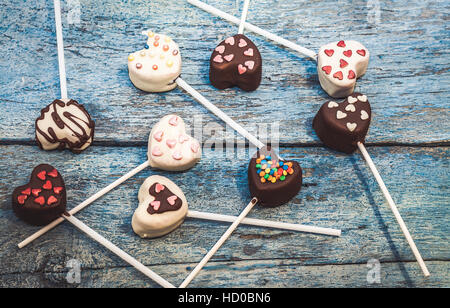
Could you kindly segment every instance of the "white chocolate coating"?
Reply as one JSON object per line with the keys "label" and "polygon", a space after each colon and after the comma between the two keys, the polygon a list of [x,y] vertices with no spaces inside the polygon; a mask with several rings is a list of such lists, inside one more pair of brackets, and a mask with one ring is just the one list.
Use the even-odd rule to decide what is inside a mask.
{"label": "white chocolate coating", "polygon": [[[147,178],[141,186],[138,195],[139,205],[134,214],[132,220],[132,227],[135,233],[139,235],[142,238],[153,238],[162,236],[168,234],[182,224],[188,212],[188,203],[185,196],[180,188],[174,183],[165,177],[154,175]],[[155,200],[153,196],[149,194],[150,187],[156,183],[162,184],[183,201],[181,208],[175,211],[169,211],[162,213],[149,214],[147,210],[151,202]]]}
{"label": "white chocolate coating", "polygon": [[318,65],[317,69],[320,83],[322,87],[331,97],[338,98],[347,97],[353,93],[356,83],[356,79],[364,75],[367,69],[369,61],[369,51],[360,43],[356,41],[338,41],[321,47],[318,54]]}
{"label": "white chocolate coating", "polygon": [[148,38],[146,48],[135,52],[129,55],[128,60],[128,67],[130,79],[135,86],[140,89],[147,92],[163,92],[173,90],[176,86],[175,79],[179,77],[181,70],[182,61],[178,45],[171,39],[164,35],[154,33],[148,30],[147,35]]}
{"label": "white chocolate coating", "polygon": [[43,109],[39,118],[37,119],[35,124],[36,138],[41,148],[45,150],[50,150],[66,148],[70,149],[75,152],[80,152],[90,146],[93,140],[94,128],[94,124],[85,108],[73,100],[66,99],[62,100],[56,100]]}
{"label": "white chocolate coating", "polygon": [[168,171],[183,171],[191,168],[201,159],[201,146],[197,140],[186,134],[186,129],[185,124],[182,118],[171,113],[170,115],[164,116],[153,128],[149,136],[148,149],[148,158],[150,166],[156,168]]}

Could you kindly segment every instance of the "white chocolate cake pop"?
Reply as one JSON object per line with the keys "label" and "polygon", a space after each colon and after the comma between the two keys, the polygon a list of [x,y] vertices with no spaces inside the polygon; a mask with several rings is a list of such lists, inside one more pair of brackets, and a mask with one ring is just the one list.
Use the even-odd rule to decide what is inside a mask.
{"label": "white chocolate cake pop", "polygon": [[175,183],[164,177],[155,175],[147,178],[141,186],[138,195],[139,205],[134,214],[132,220],[132,227],[135,233],[144,238],[153,238],[162,236],[168,234],[182,224],[188,212],[188,203],[185,196],[180,188]]}
{"label": "white chocolate cake pop", "polygon": [[36,139],[40,148],[46,150],[63,149],[67,148],[76,153],[78,153],[90,146],[93,140],[95,125],[86,109],[80,104],[73,100],[66,99],[62,100],[57,99],[40,111],[41,115],[36,119],[35,126]]}
{"label": "white chocolate cake pop", "polygon": [[192,137],[186,134],[186,128],[183,119],[176,115],[172,114],[163,117],[153,128],[149,136],[148,149],[148,157],[150,166],[160,169],[170,171],[183,171],[191,168],[201,159],[201,150],[200,143]]}
{"label": "white chocolate cake pop", "polygon": [[356,41],[338,41],[321,47],[318,54],[318,65],[317,69],[320,83],[322,87],[331,97],[338,98],[347,97],[353,93],[356,83],[356,79],[364,75],[367,69],[369,61],[369,51],[360,43]]}
{"label": "white chocolate cake pop", "polygon": [[178,45],[172,39],[167,36],[162,34],[157,34],[150,31],[144,33],[149,37],[144,49],[130,54],[128,58],[128,63],[129,77],[135,87],[147,92],[164,92],[172,90],[176,87],[175,79],[178,78],[181,72],[181,66],[182,62]]}

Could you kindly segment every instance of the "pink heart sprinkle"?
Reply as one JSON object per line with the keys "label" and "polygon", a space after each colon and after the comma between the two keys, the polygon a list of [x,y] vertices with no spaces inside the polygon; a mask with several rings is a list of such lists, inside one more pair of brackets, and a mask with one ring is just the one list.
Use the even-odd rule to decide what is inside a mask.
{"label": "pink heart sprinkle", "polygon": [[159,208],[160,206],[160,201],[152,201],[150,204],[153,208],[156,212]]}
{"label": "pink heart sprinkle", "polygon": [[170,148],[174,148],[177,142],[176,139],[168,139],[166,142],[167,146]]}
{"label": "pink heart sprinkle", "polygon": [[247,70],[248,69],[241,64],[239,64],[238,67],[238,71],[240,75],[244,74]]}
{"label": "pink heart sprinkle", "polygon": [[162,156],[163,154],[159,147],[158,146],[154,146],[156,147],[153,147],[152,151],[152,155],[155,156]]}
{"label": "pink heart sprinkle", "polygon": [[157,131],[153,136],[156,141],[161,142],[164,132],[162,131]]}
{"label": "pink heart sprinkle", "polygon": [[254,49],[250,48],[244,52],[244,55],[247,56],[253,56],[254,54],[253,55],[253,50]]}
{"label": "pink heart sprinkle", "polygon": [[174,195],[172,196],[167,198],[168,203],[173,206],[175,203],[175,202],[178,198],[178,197]]}
{"label": "pink heart sprinkle", "polygon": [[184,142],[189,140],[190,139],[186,136],[182,135],[180,135],[178,139],[179,141],[179,143],[183,144]]}
{"label": "pink heart sprinkle", "polygon": [[183,157],[181,153],[181,152],[178,151],[176,152],[172,155],[173,159],[177,160],[181,160]]}
{"label": "pink heart sprinkle", "polygon": [[226,43],[231,44],[229,45],[234,45],[235,43],[234,37],[230,37],[226,39],[225,42]]}
{"label": "pink heart sprinkle", "polygon": [[255,62],[253,61],[247,61],[244,63],[251,71],[254,67]]}
{"label": "pink heart sprinkle", "polygon": [[197,153],[199,148],[199,144],[196,142],[195,142],[191,144],[191,149],[193,153]]}
{"label": "pink heart sprinkle", "polygon": [[223,54],[225,50],[225,46],[223,45],[221,45],[217,47],[216,48],[215,50],[219,52],[221,54]]}
{"label": "pink heart sprinkle", "polygon": [[241,38],[239,42],[238,46],[242,48],[243,47],[247,46],[247,42],[243,39]]}
{"label": "pink heart sprinkle", "polygon": [[177,126],[178,124],[178,118],[177,116],[173,116],[169,121],[169,124],[173,126]]}
{"label": "pink heart sprinkle", "polygon": [[224,56],[224,59],[229,62],[232,61],[233,57],[234,59],[234,54],[229,54],[231,55]]}
{"label": "pink heart sprinkle", "polygon": [[157,183],[155,187],[155,192],[158,193],[166,188],[165,187],[165,186],[158,183]]}
{"label": "pink heart sprinkle", "polygon": [[214,62],[219,63],[223,63],[223,59],[221,55],[216,55],[213,60]]}

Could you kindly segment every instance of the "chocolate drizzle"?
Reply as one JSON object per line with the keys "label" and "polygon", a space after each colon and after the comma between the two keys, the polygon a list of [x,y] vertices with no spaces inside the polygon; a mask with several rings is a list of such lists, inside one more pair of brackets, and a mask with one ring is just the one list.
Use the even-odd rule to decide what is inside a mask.
{"label": "chocolate drizzle", "polygon": [[[67,148],[76,153],[80,152],[89,146],[92,142],[94,134],[95,124],[92,120],[89,114],[83,106],[74,100],[65,101],[56,99],[49,105],[41,110],[41,115],[37,119],[35,124],[36,132],[36,139],[40,148],[46,150],[59,149],[63,149]],[[70,112],[66,110],[71,110]]]}
{"label": "chocolate drizzle", "polygon": [[149,189],[149,194],[156,199],[150,203],[147,210],[148,214],[163,213],[169,211],[175,211],[181,208],[182,204],[182,200],[168,189],[168,187],[159,183],[154,183]]}

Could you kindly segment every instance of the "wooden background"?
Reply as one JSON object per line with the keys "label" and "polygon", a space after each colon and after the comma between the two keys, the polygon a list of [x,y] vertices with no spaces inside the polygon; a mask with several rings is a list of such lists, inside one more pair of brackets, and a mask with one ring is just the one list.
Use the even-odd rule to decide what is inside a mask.
{"label": "wooden background", "polygon": [[[148,29],[169,35],[180,45],[183,61],[182,78],[254,134],[259,124],[279,122],[281,153],[284,158],[298,160],[304,169],[304,187],[297,197],[287,205],[274,209],[254,208],[250,217],[341,228],[343,233],[341,238],[240,226],[190,286],[199,287],[450,287],[449,204],[450,111],[449,106],[449,1],[339,1],[331,0],[251,1],[248,22],[317,51],[321,45],[341,39],[354,39],[363,43],[372,53],[368,72],[357,84],[357,90],[366,94],[371,102],[373,118],[367,141],[367,146],[431,272],[431,278],[424,278],[391,212],[360,154],[345,155],[324,148],[311,128],[312,118],[328,97],[319,84],[314,63],[255,34],[247,33],[258,47],[264,60],[262,85],[254,92],[246,93],[236,89],[218,91],[209,84],[208,61],[213,48],[224,38],[237,32],[237,27],[198,9],[181,0],[126,1],[106,0],[63,1],[63,25],[69,96],[84,104],[96,122],[95,143],[82,154],[40,151],[34,140],[34,122],[42,108],[60,96],[53,5],[51,0],[0,0],[0,39],[2,57],[0,64],[0,261],[0,287],[157,287],[154,283],[66,223],[19,251],[17,243],[38,229],[18,220],[10,209],[13,188],[26,182],[33,167],[40,163],[50,163],[63,174],[68,190],[68,208],[73,207],[120,176],[146,160],[147,137],[152,126],[164,115],[175,112],[193,126],[193,115],[202,116],[203,127],[224,127],[223,123],[180,89],[161,94],[144,93],[134,88],[129,80],[126,63],[128,54],[143,47],[145,39],[139,32]],[[79,213],[77,217],[174,284],[179,285],[226,229],[227,224],[187,219],[181,227],[163,238],[143,241],[131,229],[131,217],[137,205],[137,192],[144,179],[152,174],[165,175],[178,184],[186,194],[191,209],[237,215],[249,201],[246,172],[249,148],[239,147],[234,155],[226,156],[222,150],[205,150],[202,161],[185,173],[170,173],[147,169]],[[66,283],[66,261],[78,259],[82,265],[81,284]],[[239,17],[242,1],[204,0],[229,13]],[[372,259],[381,261],[381,284],[369,284],[367,262]],[[223,136],[231,144],[243,145],[244,140],[229,132]],[[211,137],[205,133],[201,142],[206,143]],[[81,15],[76,18],[77,6]]]}

